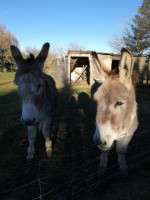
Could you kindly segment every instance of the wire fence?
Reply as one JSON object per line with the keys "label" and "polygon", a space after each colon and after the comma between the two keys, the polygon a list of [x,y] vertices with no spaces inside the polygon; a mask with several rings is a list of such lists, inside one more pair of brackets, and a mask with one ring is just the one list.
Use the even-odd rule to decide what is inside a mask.
{"label": "wire fence", "polygon": [[[35,200],[38,199],[42,200],[47,198],[59,200],[57,199],[78,199],[82,198],[87,199],[88,193],[94,190],[101,185],[107,182],[113,178],[118,176],[119,172],[118,171],[118,165],[115,161],[115,157],[116,152],[114,151],[110,152],[111,161],[112,164],[107,167],[107,176],[100,175],[99,166],[99,160],[100,152],[96,148],[94,144],[92,144],[83,150],[74,153],[79,156],[77,157],[71,152],[64,153],[60,155],[54,156],[50,159],[40,160],[33,162],[29,163],[25,163],[22,165],[17,165],[10,168],[4,169],[0,171],[1,173],[6,174],[11,173],[12,175],[18,173],[23,173],[23,171],[32,170],[36,171],[36,178],[33,180],[19,186],[10,188],[0,191],[1,196],[5,198],[9,194],[11,195],[20,192],[21,190],[25,191],[30,189],[30,187],[34,188],[34,189],[38,190],[37,194],[34,194],[32,198],[26,196],[25,199],[31,199]],[[149,145],[150,139],[148,135],[149,140],[143,142],[135,143],[129,146],[128,151],[130,152],[134,151],[134,153],[128,157],[128,163],[135,163],[132,161],[141,161],[141,157],[150,155],[150,150],[146,150],[146,149],[139,153],[135,154],[139,149],[137,149],[137,146],[142,146]],[[41,168],[49,165],[53,165],[50,169],[55,168],[55,164],[55,159],[63,160],[70,159],[71,161],[69,166],[62,169],[54,170],[47,175],[42,177],[43,173]],[[85,162],[80,165],[73,164],[78,160],[82,160],[84,156],[90,152],[88,151],[93,151],[95,155],[89,159]],[[55,186],[49,184],[50,180],[55,179],[59,179]],[[140,139],[142,137],[140,132],[136,134],[135,139],[138,138]],[[62,177],[63,181],[57,177]],[[116,173],[113,173],[115,169]],[[150,188],[146,188],[147,191]],[[69,143],[70,141],[66,141]]]}
{"label": "wire fence", "polygon": [[[36,146],[36,156],[34,160],[27,163],[25,159],[26,155],[27,137],[19,138],[18,139],[17,143],[24,141],[23,146],[24,151],[20,153],[15,153],[12,162],[10,160],[8,166],[1,158],[0,179],[0,193],[1,199],[6,200],[12,199],[13,200],[48,200],[46,199],[55,200],[89,200],[89,194],[106,185],[107,186],[112,181],[120,176],[117,160],[117,154],[114,147],[109,154],[108,166],[104,175],[99,167],[100,152],[93,142],[93,133],[94,131],[93,127],[86,118],[85,115],[82,116],[74,104],[74,111],[67,110],[65,105],[59,108],[58,112],[65,112],[58,119],[57,115],[53,118],[54,122],[52,125],[52,140],[54,144],[53,149],[53,155],[50,159],[43,156],[45,151],[44,142],[41,136],[37,136],[37,142],[40,141]],[[145,164],[150,162],[150,136],[149,131],[150,125],[149,121],[143,120],[142,117],[138,120],[140,125],[129,145],[127,155],[127,160],[129,168],[129,171],[133,171],[143,167]],[[6,138],[1,138],[0,143],[4,144],[11,142],[15,139],[11,136]],[[150,190],[149,184],[142,192],[141,195]]]}

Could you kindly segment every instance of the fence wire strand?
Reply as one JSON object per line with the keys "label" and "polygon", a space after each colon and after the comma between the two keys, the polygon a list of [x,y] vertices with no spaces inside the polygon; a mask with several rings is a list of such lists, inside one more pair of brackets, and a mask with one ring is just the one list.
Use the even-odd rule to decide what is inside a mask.
{"label": "fence wire strand", "polygon": [[[6,168],[0,168],[0,174],[4,175],[11,174],[11,177],[15,176],[17,173],[22,175],[22,173],[26,173],[25,180],[28,183],[21,184],[21,182],[18,183],[22,185],[16,186],[17,184],[14,187],[10,188],[10,186],[6,189],[3,188],[0,192],[0,194],[4,196],[5,200],[5,195],[10,194],[17,193],[18,190],[25,189],[30,190],[37,183],[36,187],[39,192],[32,196],[31,200],[44,200],[50,196],[52,200],[59,200],[63,199],[68,200],[79,200],[82,195],[84,195],[86,200],[88,193],[108,182],[115,177],[119,175],[118,171],[117,154],[114,150],[109,153],[109,158],[111,158],[111,163],[108,164],[106,171],[106,175],[101,174],[99,165],[100,157],[100,152],[97,148],[94,143],[87,145],[82,145],[81,150],[70,149],[65,152],[59,154],[54,151],[53,157],[49,159],[44,159],[38,158],[30,163],[24,162],[20,164],[19,161],[16,165]],[[141,158],[142,161],[143,156],[148,157],[150,154],[150,149],[145,147],[149,146],[150,140],[150,135],[144,133],[145,127],[147,128],[146,133],[150,126],[150,124],[140,120],[141,125],[139,129],[134,136],[134,142],[129,145],[127,155],[127,161],[132,165],[130,166],[134,168]],[[57,135],[56,137],[56,145],[58,145],[57,143],[64,144],[66,146],[75,143],[79,143],[81,139],[80,137],[76,138],[72,135],[68,138]],[[74,131],[85,130],[83,126],[83,121],[81,121],[76,127]],[[0,142],[5,143],[9,142],[14,138],[10,137],[6,139],[0,138]],[[53,120],[61,122],[67,118],[62,116],[61,119],[56,117]],[[15,157],[14,160],[19,160],[23,157],[25,157],[25,153]],[[45,151],[45,147],[37,149],[36,152],[37,154]],[[148,187],[140,194],[142,195],[150,190],[150,186],[146,186]],[[32,180],[30,178],[30,173],[31,171],[36,173],[31,176]],[[65,106],[60,108],[60,110],[64,110],[66,108]],[[54,133],[55,126],[52,131],[52,135],[56,134]],[[51,184],[51,181],[56,182],[55,185]],[[48,168],[50,168],[48,173],[47,174]],[[43,170],[47,170],[46,172]]]}

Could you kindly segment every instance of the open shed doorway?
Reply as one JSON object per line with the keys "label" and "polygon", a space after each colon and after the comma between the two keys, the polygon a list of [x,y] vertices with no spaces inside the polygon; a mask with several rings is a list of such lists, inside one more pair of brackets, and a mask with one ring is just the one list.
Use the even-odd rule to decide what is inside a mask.
{"label": "open shed doorway", "polygon": [[89,57],[71,57],[70,70],[71,85],[89,85],[90,83],[90,70]]}
{"label": "open shed doorway", "polygon": [[115,70],[118,74],[119,70],[119,60],[112,60],[111,70]]}

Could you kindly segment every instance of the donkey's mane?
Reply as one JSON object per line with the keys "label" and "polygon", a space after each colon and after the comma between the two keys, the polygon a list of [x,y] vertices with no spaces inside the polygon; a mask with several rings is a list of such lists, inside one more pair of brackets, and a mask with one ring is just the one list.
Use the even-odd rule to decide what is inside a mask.
{"label": "donkey's mane", "polygon": [[[131,78],[132,76],[132,83],[134,87],[139,83],[139,77],[136,71],[134,70],[133,70],[132,74]],[[119,69],[114,69],[116,70],[113,70],[108,73],[107,73],[109,77],[110,75],[112,79],[117,79],[115,78],[119,77]]]}
{"label": "donkey's mane", "polygon": [[21,67],[19,67],[16,73],[15,78],[15,82],[18,82],[19,81],[19,77],[21,77],[22,76],[24,81],[27,82],[30,80],[32,81],[32,77],[38,78],[42,78],[43,79],[44,74],[42,70],[36,60],[33,54],[31,52],[29,56],[29,57],[25,59],[24,58],[21,64]]}
{"label": "donkey's mane", "polygon": [[25,60],[25,62],[29,63],[28,64],[32,63],[35,59],[35,57],[31,52],[29,55]]}

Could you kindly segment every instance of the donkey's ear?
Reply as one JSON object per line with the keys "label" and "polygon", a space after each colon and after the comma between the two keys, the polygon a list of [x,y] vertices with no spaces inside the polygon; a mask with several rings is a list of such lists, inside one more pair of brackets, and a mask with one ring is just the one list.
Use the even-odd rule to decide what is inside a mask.
{"label": "donkey's ear", "polygon": [[105,80],[108,76],[109,70],[108,69],[102,61],[101,58],[100,60],[96,52],[94,52],[92,53],[93,57],[93,63],[97,69],[100,75],[100,81],[102,82],[106,81]]}
{"label": "donkey's ear", "polygon": [[133,56],[131,52],[124,48],[121,51],[121,59],[119,65],[119,72],[120,80],[127,83],[127,82],[131,82],[132,77],[130,76],[132,76],[133,64]]}
{"label": "donkey's ear", "polygon": [[19,67],[21,62],[23,59],[22,55],[20,51],[16,46],[12,45],[10,47],[12,56],[15,61],[17,65],[17,67]]}
{"label": "donkey's ear", "polygon": [[45,43],[42,47],[42,48],[39,54],[36,59],[36,60],[42,64],[44,64],[45,61],[48,55],[48,53],[50,45],[49,43]]}

